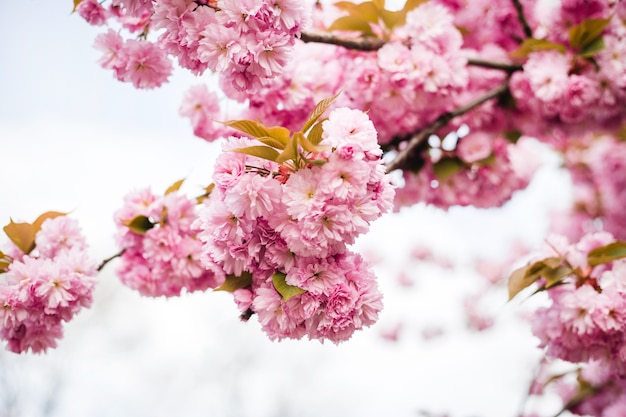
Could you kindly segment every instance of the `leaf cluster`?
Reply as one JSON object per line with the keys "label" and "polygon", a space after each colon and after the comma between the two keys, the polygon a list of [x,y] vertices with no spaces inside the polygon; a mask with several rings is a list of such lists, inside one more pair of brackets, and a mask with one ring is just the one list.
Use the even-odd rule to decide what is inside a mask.
{"label": "leaf cluster", "polygon": [[405,23],[407,13],[428,0],[407,0],[403,8],[397,11],[392,11],[385,8],[385,0],[373,0],[360,3],[355,3],[348,1],[340,1],[333,4],[348,15],[337,18],[328,28],[329,31],[352,31],[360,33],[363,37],[378,37],[374,31],[373,26],[377,26],[384,29],[388,32]]}
{"label": "leaf cluster", "polygon": [[[508,281],[509,300],[513,299],[517,294],[537,281],[542,278],[545,279],[545,284],[535,292],[549,289],[565,283],[567,278],[573,276],[580,278],[585,278],[578,269],[574,268],[562,257],[549,257],[526,265],[515,270],[511,274]],[[587,262],[590,267],[593,267],[615,261],[619,259],[626,258],[626,241],[617,241],[610,244],[596,248],[588,253]]]}
{"label": "leaf cluster", "polygon": [[[587,19],[569,29],[569,48],[575,52],[576,56],[587,59],[591,59],[596,53],[604,49],[605,45],[602,36],[604,30],[611,20],[611,17],[604,19]],[[510,53],[509,56],[516,59],[526,59],[530,53],[539,51],[550,50],[555,50],[561,53],[565,53],[567,49],[564,44],[549,41],[546,39],[526,38],[518,48]]]}
{"label": "leaf cluster", "polygon": [[292,165],[295,170],[308,164],[321,163],[317,161],[312,161],[307,158],[310,154],[321,153],[327,150],[326,146],[321,145],[323,129],[322,124],[325,119],[320,119],[340,93],[331,97],[321,100],[310,114],[300,130],[292,133],[287,128],[280,126],[268,127],[258,121],[246,120],[238,120],[223,122],[228,126],[237,130],[259,141],[262,144],[232,150],[281,164],[292,160]]}

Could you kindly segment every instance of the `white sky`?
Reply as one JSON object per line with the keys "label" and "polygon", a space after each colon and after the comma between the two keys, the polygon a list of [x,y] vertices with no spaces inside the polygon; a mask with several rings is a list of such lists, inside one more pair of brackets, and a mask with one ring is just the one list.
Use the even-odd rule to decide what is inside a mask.
{"label": "white sky", "polygon": [[[0,412],[10,392],[18,396],[20,416],[251,416],[413,416],[422,408],[464,416],[502,417],[516,414],[537,354],[528,329],[512,317],[518,305],[498,301],[497,306],[504,316],[502,324],[486,334],[468,334],[459,323],[458,298],[477,281],[461,274],[446,273],[426,264],[409,271],[418,284],[409,290],[395,286],[395,276],[407,263],[409,246],[425,241],[449,255],[468,263],[472,255],[500,254],[510,238],[520,232],[528,242],[538,242],[545,228],[546,207],[567,195],[563,179],[548,172],[504,211],[475,212],[455,209],[451,215],[417,208],[381,219],[359,245],[387,260],[377,270],[387,305],[379,324],[339,346],[308,341],[272,343],[265,338],[255,321],[240,324],[234,304],[226,293],[202,294],[167,300],[143,298],[118,284],[111,264],[102,275],[94,306],[66,327],[66,336],[57,349],[44,356],[1,354],[0,363]],[[0,83],[0,181],[1,187],[0,226],[14,220],[30,221],[47,210],[69,211],[80,221],[96,258],[102,259],[114,253],[112,214],[129,190],[150,185],[158,192],[182,177],[189,178],[185,188],[192,194],[210,181],[210,168],[217,148],[193,137],[188,123],[176,113],[183,92],[195,77],[179,71],[168,86],[156,91],[136,91],[96,65],[98,53],[90,47],[98,30],[90,27],[77,16],[70,16],[71,1],[24,0],[0,2]],[[405,320],[408,329],[396,345],[379,339],[381,328]],[[430,343],[422,343],[417,332],[426,325],[445,325],[454,331]],[[55,402],[47,414],[40,409],[45,398]]]}

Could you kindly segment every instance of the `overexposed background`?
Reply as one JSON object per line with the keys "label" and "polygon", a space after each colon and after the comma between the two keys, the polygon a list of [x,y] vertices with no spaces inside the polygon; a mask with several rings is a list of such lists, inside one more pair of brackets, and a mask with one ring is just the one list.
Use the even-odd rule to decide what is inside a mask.
{"label": "overexposed background", "polygon": [[[43,355],[0,353],[0,416],[111,416],[397,416],[416,416],[422,410],[459,416],[504,417],[517,415],[539,354],[527,325],[517,319],[522,302],[507,303],[505,292],[495,292],[492,308],[501,317],[493,328],[479,334],[466,329],[460,299],[483,283],[471,267],[474,257],[505,257],[512,241],[520,237],[527,245],[538,245],[547,227],[549,208],[567,201],[570,195],[566,178],[555,170],[556,161],[550,160],[551,168],[541,171],[529,190],[519,194],[502,210],[480,211],[460,209],[447,213],[419,206],[388,215],[374,224],[372,232],[358,241],[358,249],[379,260],[376,269],[386,306],[378,323],[339,346],[307,341],[271,342],[264,336],[254,318],[243,324],[228,293],[201,293],[170,299],[147,299],[120,285],[114,273],[115,261],[102,272],[93,308],[83,312],[69,324],[58,348]],[[102,29],[90,27],[76,15],[71,15],[72,1],[24,0],[0,3],[0,84],[0,190],[0,226],[15,221],[31,221],[47,210],[67,211],[81,223],[94,257],[101,260],[115,253],[113,215],[128,191],[149,186],[158,193],[180,178],[188,178],[183,189],[194,195],[210,181],[211,166],[220,147],[192,136],[190,125],[177,112],[184,91],[190,84],[209,81],[179,70],[161,90],[140,91],[114,80],[111,72],[99,68],[92,40]],[[457,266],[448,269],[412,260],[408,252],[417,245],[430,245],[436,253],[454,260]],[[402,327],[396,343],[380,336],[400,323]],[[397,281],[402,272],[413,285],[399,285]],[[444,333],[425,341],[424,333],[438,334],[440,329]]]}

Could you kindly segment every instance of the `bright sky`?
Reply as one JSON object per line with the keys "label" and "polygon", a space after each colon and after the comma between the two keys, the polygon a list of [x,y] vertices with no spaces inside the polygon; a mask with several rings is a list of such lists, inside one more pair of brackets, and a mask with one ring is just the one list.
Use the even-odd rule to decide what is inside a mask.
{"label": "bright sky", "polygon": [[[409,247],[426,241],[445,254],[467,263],[472,255],[502,252],[502,241],[520,232],[527,241],[536,243],[545,226],[546,207],[567,195],[563,179],[548,172],[522,197],[504,211],[475,212],[461,209],[447,216],[438,211],[417,208],[381,219],[359,245],[387,260],[377,270],[387,305],[379,324],[339,346],[306,341],[274,343],[267,340],[253,320],[246,324],[239,322],[234,304],[227,294],[197,294],[169,300],[143,298],[118,284],[111,264],[102,275],[94,306],[69,324],[58,349],[44,356],[1,354],[0,363],[0,415],[12,392],[17,396],[20,417],[43,416],[43,402],[52,401],[49,416],[279,416],[413,416],[422,408],[461,416],[502,417],[516,414],[537,353],[528,329],[512,320],[516,306],[498,300],[497,307],[504,314],[503,324],[485,334],[470,334],[461,328],[458,299],[476,281],[426,265],[415,266],[409,272],[416,280],[415,288],[403,289],[394,284],[396,275],[407,263]],[[24,0],[0,3],[0,48],[2,52],[0,108],[1,184],[0,222],[30,221],[47,210],[70,211],[81,223],[96,258],[102,259],[115,253],[112,216],[129,190],[149,186],[159,192],[180,178],[188,178],[186,188],[191,194],[210,181],[211,165],[218,148],[192,136],[190,126],[176,113],[183,92],[190,83],[203,81],[181,71],[161,90],[140,92],[115,80],[95,63],[99,54],[90,47],[98,31],[71,14],[71,1]],[[429,325],[445,325],[454,331],[430,343],[422,343],[418,330]],[[402,320],[407,324],[400,343],[389,343],[378,337],[381,330]]]}

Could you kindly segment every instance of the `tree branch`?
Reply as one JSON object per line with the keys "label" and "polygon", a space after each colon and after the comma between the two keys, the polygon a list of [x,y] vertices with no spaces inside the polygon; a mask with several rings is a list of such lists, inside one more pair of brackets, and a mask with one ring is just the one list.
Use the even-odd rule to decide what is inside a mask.
{"label": "tree branch", "polygon": [[121,251],[103,260],[98,267],[97,270],[99,272],[110,262],[116,258],[121,256],[125,251],[125,249],[122,249]]}
{"label": "tree branch", "polygon": [[[300,39],[306,43],[319,43],[330,44],[343,47],[347,49],[369,52],[378,50],[388,42],[380,39],[370,37],[348,38],[340,37],[328,32],[302,32]],[[523,69],[520,65],[512,63],[490,61],[478,58],[468,58],[467,63],[468,65],[500,70],[511,73]]]}
{"label": "tree branch", "polygon": [[467,65],[500,70],[510,73],[524,69],[521,65],[512,63],[491,61],[486,60],[478,58],[468,58]]}
{"label": "tree branch", "polygon": [[300,38],[303,42],[308,43],[312,42],[317,43],[323,43],[341,46],[348,49],[363,51],[375,51],[381,48],[387,42],[383,40],[371,37],[367,37],[349,38],[339,37],[327,32],[302,32]]}
{"label": "tree branch", "polygon": [[525,17],[522,5],[521,4],[520,0],[512,0],[512,1],[517,12],[519,22],[521,23],[524,33],[527,38],[531,38],[532,36],[532,31]]}
{"label": "tree branch", "polygon": [[462,115],[482,104],[505,93],[508,89],[508,78],[507,81],[501,85],[488,92],[484,95],[467,104],[456,109],[450,112],[444,113],[423,129],[411,136],[406,147],[399,152],[394,160],[387,165],[387,172],[402,168],[412,155],[413,151],[417,148],[432,134],[450,122],[454,118]]}

